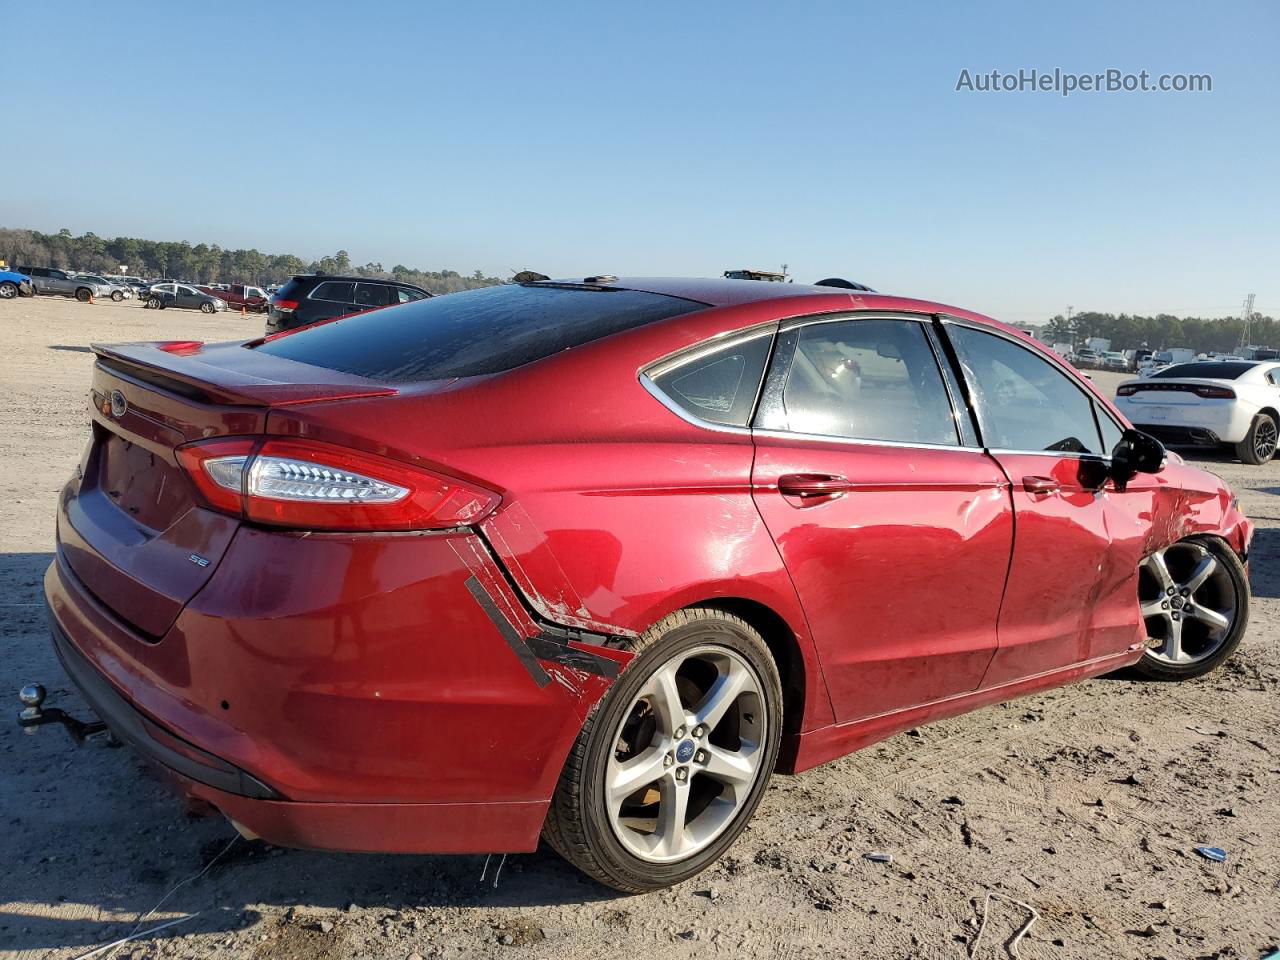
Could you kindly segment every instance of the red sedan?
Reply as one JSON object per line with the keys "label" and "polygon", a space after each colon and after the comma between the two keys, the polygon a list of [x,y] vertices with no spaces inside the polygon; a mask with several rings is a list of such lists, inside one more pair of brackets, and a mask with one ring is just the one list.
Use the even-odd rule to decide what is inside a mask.
{"label": "red sedan", "polygon": [[289,846],[365,851],[480,852],[533,851],[540,836],[601,883],[636,892],[682,881],[714,862],[747,824],[773,772],[796,773],[923,722],[1127,666],[1161,680],[1197,676],[1219,665],[1241,642],[1250,603],[1244,564],[1252,529],[1228,487],[1136,431],[1090,383],[1022,333],[966,310],[868,292],[740,280],[588,279],[512,284],[409,303],[245,343],[158,342],[95,347],[91,442],[59,502],[57,556],[45,579],[54,643],[68,673],[109,727],[151,759],[192,800],[222,812],[244,833]]}

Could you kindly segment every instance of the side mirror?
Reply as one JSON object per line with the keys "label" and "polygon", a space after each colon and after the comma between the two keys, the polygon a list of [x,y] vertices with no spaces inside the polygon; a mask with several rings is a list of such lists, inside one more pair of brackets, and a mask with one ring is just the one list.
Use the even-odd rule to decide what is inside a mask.
{"label": "side mirror", "polygon": [[1124,431],[1121,439],[1112,451],[1112,477],[1118,489],[1123,490],[1128,481],[1140,473],[1154,474],[1159,472],[1165,467],[1166,453],[1164,445],[1156,438],[1144,432],[1131,428]]}

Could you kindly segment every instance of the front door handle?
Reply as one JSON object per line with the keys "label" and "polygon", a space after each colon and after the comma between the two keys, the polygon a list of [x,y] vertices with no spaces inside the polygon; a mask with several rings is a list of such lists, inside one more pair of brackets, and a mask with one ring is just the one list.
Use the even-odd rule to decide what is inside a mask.
{"label": "front door handle", "polygon": [[814,500],[836,496],[849,491],[853,487],[848,479],[842,476],[815,474],[787,474],[779,477],[778,486],[780,493],[786,496],[798,497],[804,500]]}
{"label": "front door handle", "polygon": [[1046,495],[1060,491],[1060,482],[1051,477],[1039,476],[1026,476],[1021,480],[1025,491],[1034,495]]}

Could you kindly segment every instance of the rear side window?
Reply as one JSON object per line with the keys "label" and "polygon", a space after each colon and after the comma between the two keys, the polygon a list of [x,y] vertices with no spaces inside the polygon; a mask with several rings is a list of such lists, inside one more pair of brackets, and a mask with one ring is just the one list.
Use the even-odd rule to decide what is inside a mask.
{"label": "rear side window", "polygon": [[425,298],[426,294],[421,291],[402,287],[396,289],[398,302],[403,303],[411,302]]}
{"label": "rear side window", "polygon": [[384,284],[356,283],[355,288],[355,303],[360,306],[369,307],[377,307],[386,306],[398,301],[392,299],[393,289]]}
{"label": "rear side window", "polygon": [[376,380],[408,382],[499,373],[615,333],[707,308],[702,302],[621,289],[602,290],[514,284],[507,284],[431,298],[349,317],[327,324],[306,328],[255,347],[264,353]]}
{"label": "rear side window", "polygon": [[877,441],[954,445],[961,443],[941,371],[921,324],[913,321],[869,319],[817,323],[800,328],[781,400],[781,410],[772,410],[763,427],[805,434]]}
{"label": "rear side window", "polygon": [[344,303],[353,303],[353,282],[326,281],[317,285],[310,295],[310,299]]}
{"label": "rear side window", "polygon": [[653,376],[653,381],[664,396],[686,413],[698,419],[720,424],[744,427],[749,423],[773,337],[765,335],[703,355]]}

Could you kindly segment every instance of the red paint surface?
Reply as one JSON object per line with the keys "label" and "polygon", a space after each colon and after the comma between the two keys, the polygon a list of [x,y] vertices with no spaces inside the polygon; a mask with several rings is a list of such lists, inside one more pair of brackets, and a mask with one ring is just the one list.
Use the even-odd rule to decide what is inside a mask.
{"label": "red paint surface", "polygon": [[[800,440],[707,431],[674,417],[639,384],[638,372],[659,358],[717,335],[800,315],[867,310],[978,316],[918,301],[770,285],[654,282],[650,286],[720,305],[598,341],[497,376],[392,388],[227,345],[195,346],[175,354],[147,344],[114,348],[111,357],[155,367],[174,383],[160,386],[97,367],[90,400],[95,440],[60,502],[58,560],[45,581],[52,614],[79,650],[154,724],[264,781],[288,801],[247,800],[178,778],[182,788],[274,842],[348,850],[531,850],[566,753],[609,680],[542,660],[549,681],[540,687],[464,585],[474,577],[519,636],[533,636],[547,623],[599,632],[624,642],[676,609],[715,602],[768,618],[775,647],[792,665],[783,769],[803,769],[915,724],[1120,666],[1137,657],[1136,566],[1145,554],[1192,532],[1217,533],[1243,553],[1251,530],[1218,480],[1173,458],[1163,474],[1135,479],[1124,492],[1080,476],[1076,460]],[[193,440],[266,434],[317,440],[436,471],[500,494],[498,509],[477,528],[426,534],[324,534],[264,529],[205,509],[172,455],[174,446]],[[777,488],[780,476],[844,476],[850,487],[805,507]],[[629,655],[606,647],[578,644],[624,665]],[[129,401],[124,417],[109,412],[115,389]]]}

